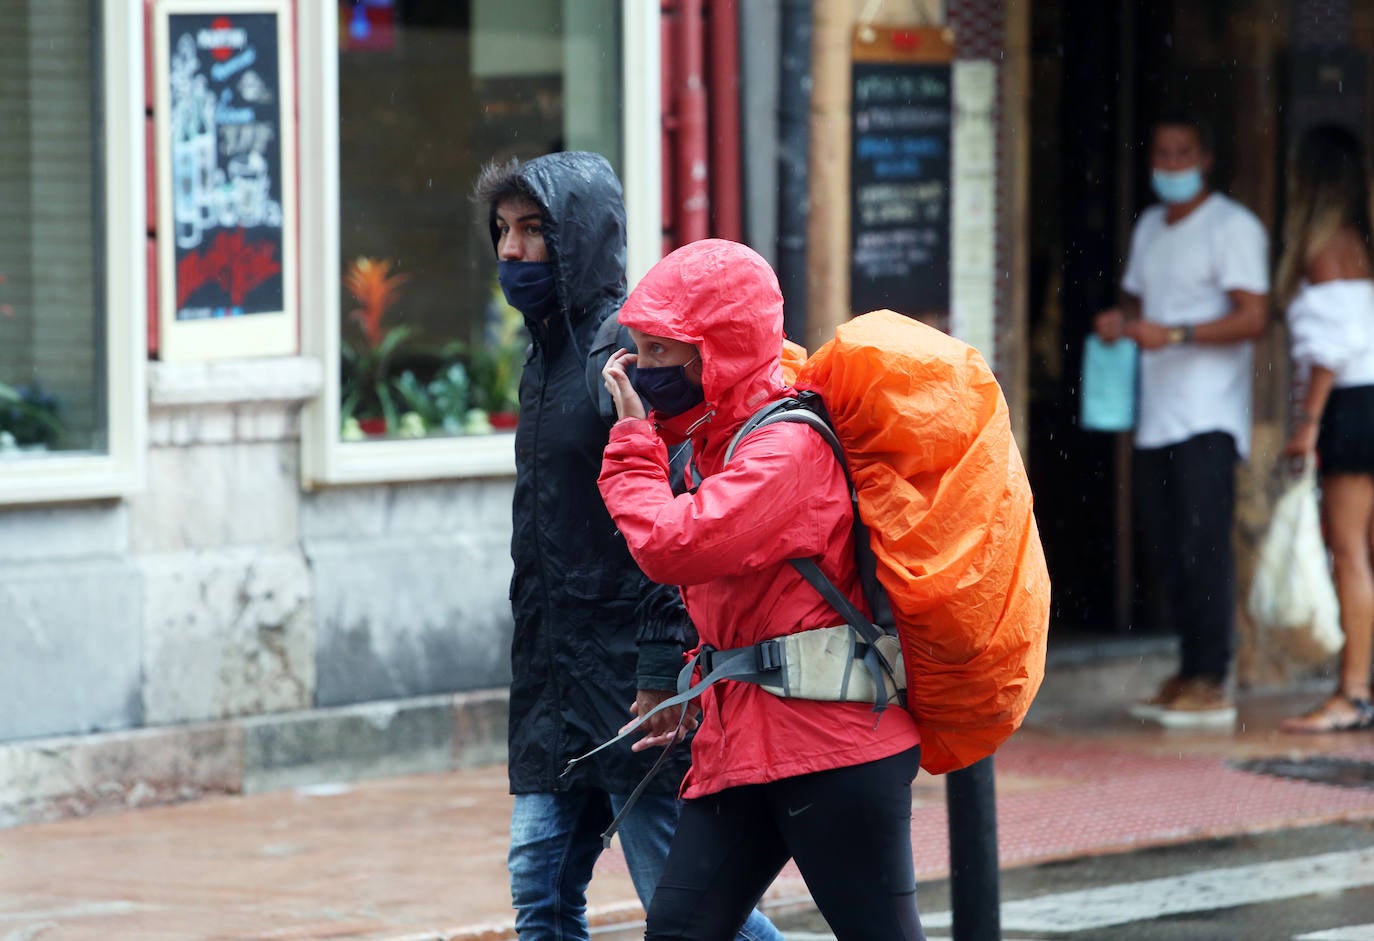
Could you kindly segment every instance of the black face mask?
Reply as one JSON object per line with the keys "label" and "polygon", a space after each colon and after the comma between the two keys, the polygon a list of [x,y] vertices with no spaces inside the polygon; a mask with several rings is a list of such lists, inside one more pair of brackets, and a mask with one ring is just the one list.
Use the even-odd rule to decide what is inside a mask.
{"label": "black face mask", "polygon": [[539,322],[548,318],[559,311],[554,265],[550,262],[527,262],[502,260],[498,262],[498,279],[508,303],[528,318]]}
{"label": "black face mask", "polygon": [[695,359],[686,364],[671,366],[642,368],[636,367],[631,378],[632,384],[650,408],[664,418],[672,418],[685,412],[704,401],[704,389],[690,380],[686,375],[686,367]]}

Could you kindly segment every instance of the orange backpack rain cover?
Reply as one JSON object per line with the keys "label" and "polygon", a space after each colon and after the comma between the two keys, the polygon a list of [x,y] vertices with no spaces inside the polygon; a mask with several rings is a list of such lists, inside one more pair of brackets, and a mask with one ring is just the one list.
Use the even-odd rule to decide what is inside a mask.
{"label": "orange backpack rain cover", "polygon": [[[1011,431],[1007,404],[991,370],[973,347],[901,314],[881,309],[839,326],[835,338],[799,366],[795,387],[820,392],[842,442],[857,491],[860,515],[869,529],[880,580],[890,596],[908,678],[908,706],[922,735],[922,766],[933,775],[965,767],[990,754],[1019,727],[1043,678],[1051,590],[1026,473]],[[796,365],[796,349],[783,357],[789,367]]]}

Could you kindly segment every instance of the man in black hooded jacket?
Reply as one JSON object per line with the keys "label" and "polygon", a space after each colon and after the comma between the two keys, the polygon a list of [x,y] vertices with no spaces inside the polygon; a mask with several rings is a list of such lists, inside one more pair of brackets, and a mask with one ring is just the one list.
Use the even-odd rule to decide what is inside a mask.
{"label": "man in black hooded jacket", "polygon": [[[567,152],[485,168],[475,187],[475,198],[487,206],[500,283],[509,303],[523,314],[533,344],[521,375],[512,543],[514,570],[510,593],[514,618],[509,727],[509,775],[514,804],[509,865],[518,934],[522,941],[588,938],[584,894],[602,847],[601,835],[653,764],[654,755],[621,747],[606,749],[562,775],[567,762],[613,737],[635,712],[644,712],[674,692],[684,650],[697,641],[676,588],[653,584],[639,571],[605,509],[596,484],[614,408],[600,381],[600,362],[587,362],[594,348],[602,360],[622,344],[612,322],[625,297],[625,215],[620,184],[607,160],[595,154]],[[662,870],[677,818],[676,794],[689,755],[681,747],[622,820],[618,832],[630,875],[646,909]],[[748,941],[782,938],[764,916],[754,911],[739,934]],[[677,712],[656,715],[650,732],[666,732],[677,724]]]}

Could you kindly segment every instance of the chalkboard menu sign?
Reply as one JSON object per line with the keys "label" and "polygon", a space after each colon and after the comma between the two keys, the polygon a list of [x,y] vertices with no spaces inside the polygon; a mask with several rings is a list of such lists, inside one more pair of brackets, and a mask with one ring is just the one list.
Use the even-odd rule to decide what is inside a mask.
{"label": "chalkboard menu sign", "polygon": [[945,326],[950,304],[950,220],[952,101],[952,47],[948,31],[937,29],[880,29],[861,26],[856,32],[852,70],[850,208],[851,232],[850,301],[854,314],[884,307]]}
{"label": "chalkboard menu sign", "polygon": [[[289,56],[284,0],[228,0],[210,4],[188,0],[164,0],[159,4],[157,117],[160,188],[157,236],[159,248],[160,354],[166,359],[293,352],[296,342],[294,323],[295,255],[293,94],[283,56]],[[189,334],[176,328],[197,323],[223,325]]]}

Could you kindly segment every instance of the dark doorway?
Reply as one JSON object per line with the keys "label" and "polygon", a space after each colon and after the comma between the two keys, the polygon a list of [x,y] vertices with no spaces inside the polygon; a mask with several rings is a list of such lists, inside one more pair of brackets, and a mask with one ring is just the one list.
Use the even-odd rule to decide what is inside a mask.
{"label": "dark doorway", "polygon": [[1096,312],[1115,303],[1119,265],[1119,205],[1123,181],[1119,166],[1123,130],[1129,131],[1133,100],[1129,64],[1121,56],[1123,11],[1120,6],[1095,0],[1050,0],[1033,4],[1031,223],[1030,471],[1041,532],[1054,586],[1053,623],[1056,633],[1110,632],[1119,628],[1116,612],[1121,566],[1130,566],[1118,543],[1118,436],[1081,432],[1077,424],[1079,366],[1084,341]]}
{"label": "dark doorway", "polygon": [[[1096,313],[1119,300],[1119,281],[1134,219],[1150,201],[1146,147],[1151,119],[1164,111],[1185,110],[1211,123],[1216,139],[1214,184],[1255,211],[1273,234],[1284,144],[1281,115],[1287,98],[1282,67],[1296,0],[1214,0],[1203,5],[1179,0],[1037,0],[1032,6],[1032,139],[1030,245],[1030,471],[1055,594],[1052,622],[1058,634],[1116,635],[1143,628],[1136,608],[1146,594],[1133,581],[1129,436],[1082,432],[1078,426],[1078,384],[1083,343]],[[1255,397],[1256,421],[1274,420],[1273,388],[1264,388]],[[1275,354],[1262,345],[1258,361]]]}

